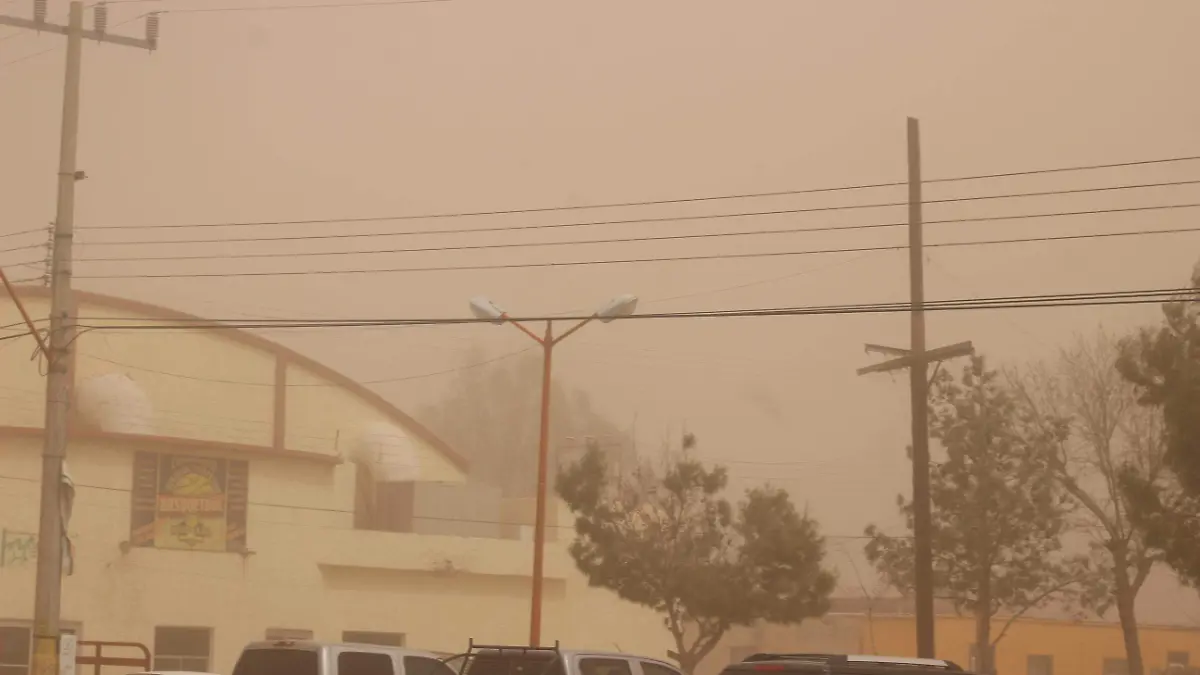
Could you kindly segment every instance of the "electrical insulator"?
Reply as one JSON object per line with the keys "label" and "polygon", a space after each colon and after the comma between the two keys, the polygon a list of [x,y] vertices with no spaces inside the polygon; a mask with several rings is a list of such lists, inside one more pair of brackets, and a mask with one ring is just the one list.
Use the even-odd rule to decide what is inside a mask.
{"label": "electrical insulator", "polygon": [[34,20],[38,23],[43,23],[46,21],[47,11],[47,0],[34,0]]}
{"label": "electrical insulator", "polygon": [[108,8],[106,2],[99,2],[94,8],[94,12],[93,16],[94,22],[94,29],[96,33],[105,34],[108,21]]}
{"label": "electrical insulator", "polygon": [[152,46],[156,46],[159,38],[160,17],[158,12],[152,12],[147,15],[145,28],[146,32],[146,39]]}

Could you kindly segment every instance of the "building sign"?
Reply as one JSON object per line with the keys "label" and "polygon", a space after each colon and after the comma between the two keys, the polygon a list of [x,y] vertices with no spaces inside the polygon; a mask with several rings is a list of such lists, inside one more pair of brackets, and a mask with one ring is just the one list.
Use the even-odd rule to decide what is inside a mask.
{"label": "building sign", "polygon": [[76,635],[68,633],[63,633],[59,639],[59,675],[76,675],[76,662],[78,647],[78,639]]}
{"label": "building sign", "polygon": [[33,533],[17,532],[6,530],[0,530],[0,567],[8,567],[24,565],[35,561],[37,556],[37,535]]}
{"label": "building sign", "polygon": [[140,547],[205,551],[244,551],[246,544],[246,519],[248,488],[248,465],[246,461],[140,452],[135,455],[131,516],[131,544]]}

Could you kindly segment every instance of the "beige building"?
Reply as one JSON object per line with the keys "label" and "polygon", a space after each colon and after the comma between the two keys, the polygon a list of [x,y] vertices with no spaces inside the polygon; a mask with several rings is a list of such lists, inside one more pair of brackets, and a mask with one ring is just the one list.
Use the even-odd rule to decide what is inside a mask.
{"label": "beige building", "polygon": [[[467,464],[429,431],[371,391],[310,359],[249,332],[201,327],[193,330],[82,330],[76,343],[72,431],[67,468],[77,490],[69,532],[75,568],[63,585],[62,618],[86,640],[140,641],[152,648],[159,668],[229,672],[243,643],[275,635],[402,644],[448,652],[464,650],[468,639],[518,644],[528,639],[530,545],[528,504],[506,502],[495,492],[465,484]],[[45,373],[31,337],[0,341],[0,675],[24,675],[32,609]],[[544,641],[560,640],[567,646],[627,650],[661,658],[672,643],[657,616],[586,585],[567,556],[561,535],[548,545]],[[199,324],[197,318],[123,299],[78,293],[80,325]],[[16,306],[6,298],[0,305],[0,338],[24,331]],[[48,296],[42,289],[20,289],[19,294],[33,317],[48,316]],[[550,531],[569,533],[568,519],[556,514]]]}

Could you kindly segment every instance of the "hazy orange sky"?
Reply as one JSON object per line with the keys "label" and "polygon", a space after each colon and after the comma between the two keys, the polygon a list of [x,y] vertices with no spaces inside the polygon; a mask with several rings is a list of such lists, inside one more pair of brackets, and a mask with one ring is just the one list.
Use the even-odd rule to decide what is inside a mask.
{"label": "hazy orange sky", "polygon": [[[96,226],[356,217],[589,204],[893,182],[905,178],[905,116],[921,118],[927,178],[1200,155],[1200,97],[1195,89],[1200,3],[1190,0],[812,2],[801,0],[464,0],[420,5],[276,11],[178,11],[256,6],[248,0],[163,0],[161,51],[152,55],[107,45],[86,47],[80,155],[77,257],[322,251],[600,238],[900,221],[903,208],[507,233],[240,244],[97,246],[98,242],[517,225],[901,201],[903,188],[687,205],[431,221],[140,231],[87,230]],[[649,445],[684,425],[698,434],[704,456],[728,462],[738,479],[780,481],[837,536],[855,536],[872,520],[895,529],[894,495],[907,489],[908,395],[904,379],[855,377],[866,341],[906,347],[909,327],[904,314],[619,323],[592,327],[560,348],[556,372],[617,421],[636,421],[641,443]],[[518,315],[591,309],[617,293],[636,292],[648,312],[908,300],[905,252],[538,269],[206,279],[103,280],[91,275],[465,265],[871,246],[905,243],[903,228],[695,241],[232,261],[79,263],[77,287],[150,301],[213,317],[462,317],[469,297],[483,292]],[[1185,282],[1197,257],[1198,234],[928,250],[927,285],[929,299],[1175,287]],[[61,37],[0,32],[0,233],[42,226],[53,217],[63,54]],[[397,377],[452,368],[475,341],[497,355],[525,346],[515,330],[477,327],[276,332],[273,336],[361,379]],[[999,363],[1021,363],[1101,324],[1120,330],[1158,319],[1156,306],[931,313],[930,345],[969,340]],[[927,226],[926,243],[1178,227],[1195,223],[1195,210]],[[1200,186],[928,206],[928,219],[1200,202]],[[928,199],[1200,178],[1200,161],[1139,168],[929,186]],[[434,399],[448,378],[432,376],[378,388],[410,410]],[[113,4],[112,25],[135,18],[154,4]],[[4,266],[41,258],[38,251],[0,253]],[[1199,607],[1178,609],[1172,619],[1200,621]],[[25,0],[12,0],[0,10],[28,16]],[[861,543],[835,537],[833,558]],[[66,2],[50,0],[52,19],[65,20]],[[1,248],[40,241],[34,236],[3,239]],[[138,20],[114,30],[141,34]]]}

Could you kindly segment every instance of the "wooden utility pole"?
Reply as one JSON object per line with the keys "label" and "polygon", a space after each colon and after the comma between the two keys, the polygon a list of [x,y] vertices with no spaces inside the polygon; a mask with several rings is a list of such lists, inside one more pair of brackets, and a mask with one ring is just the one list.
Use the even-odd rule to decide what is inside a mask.
{"label": "wooden utility pole", "polygon": [[972,343],[966,342],[926,351],[924,310],[923,237],[922,194],[919,122],[914,118],[907,118],[909,243],[911,323],[911,348],[907,350],[870,344],[866,345],[867,352],[877,352],[899,357],[879,364],[858,369],[858,375],[908,369],[910,376],[910,391],[912,414],[913,518],[915,565],[914,573],[917,651],[920,658],[935,658],[930,481],[930,460],[928,432],[928,364],[955,357],[974,354]]}
{"label": "wooden utility pole", "polygon": [[47,350],[47,377],[37,565],[35,585],[33,675],[59,675],[60,613],[64,542],[64,519],[70,516],[64,507],[64,498],[69,487],[64,477],[72,361],[70,356],[74,334],[74,317],[72,293],[72,248],[74,228],[75,183],[85,177],[76,167],[80,106],[82,56],[84,39],[154,51],[157,45],[158,16],[155,12],[147,18],[145,40],[107,33],[107,6],[102,2],[93,8],[94,24],[92,31],[84,28],[84,4],[79,0],[71,0],[67,26],[46,22],[47,0],[34,0],[33,20],[0,14],[0,25],[65,35],[67,43],[60,144],[56,217],[53,226],[50,323]]}

